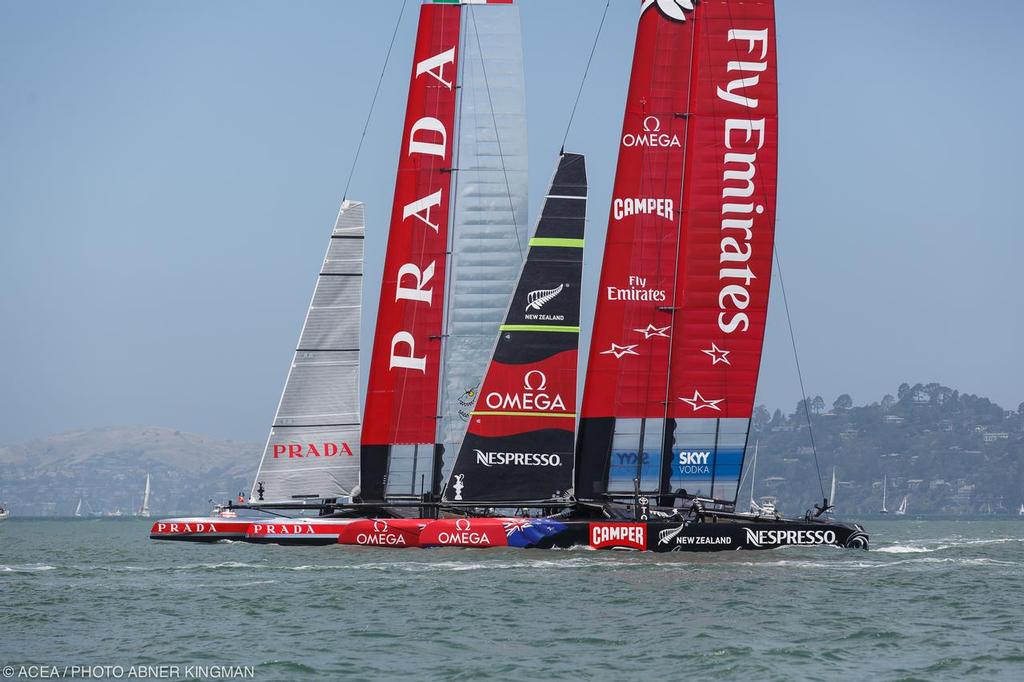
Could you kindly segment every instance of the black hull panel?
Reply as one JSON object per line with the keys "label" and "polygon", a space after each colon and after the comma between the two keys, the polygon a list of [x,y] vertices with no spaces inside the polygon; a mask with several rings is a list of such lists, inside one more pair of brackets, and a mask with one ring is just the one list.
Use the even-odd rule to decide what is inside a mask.
{"label": "black hull panel", "polygon": [[761,550],[789,546],[818,546],[822,545],[866,549],[868,545],[868,536],[860,526],[833,522],[752,519],[748,520],[672,522],[656,521],[640,523],[594,521],[590,522],[572,521],[566,531],[553,537],[552,547],[586,546],[596,549],[627,549],[660,552],[709,552],[739,550]]}

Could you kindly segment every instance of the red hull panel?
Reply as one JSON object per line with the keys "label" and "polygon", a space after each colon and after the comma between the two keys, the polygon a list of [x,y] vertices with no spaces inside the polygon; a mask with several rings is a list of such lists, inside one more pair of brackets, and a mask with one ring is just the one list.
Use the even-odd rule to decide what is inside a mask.
{"label": "red hull panel", "polygon": [[238,540],[244,539],[247,529],[255,520],[250,518],[193,517],[158,520],[152,524],[150,535],[151,539],[174,540],[212,541],[225,539]]}
{"label": "red hull panel", "polygon": [[418,547],[421,530],[431,521],[427,519],[362,519],[354,522],[345,527],[339,535],[338,543],[348,545],[375,546],[396,548],[411,547]]}

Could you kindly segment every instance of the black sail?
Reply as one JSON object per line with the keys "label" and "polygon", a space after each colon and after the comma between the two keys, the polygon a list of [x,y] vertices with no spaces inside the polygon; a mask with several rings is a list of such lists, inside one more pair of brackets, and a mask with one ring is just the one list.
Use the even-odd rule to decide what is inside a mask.
{"label": "black sail", "polygon": [[443,494],[446,501],[475,501],[486,502],[546,500],[566,493],[572,485],[580,304],[587,191],[585,160],[582,155],[563,153],[558,164],[513,297],[499,333],[493,355],[470,417],[469,427]]}

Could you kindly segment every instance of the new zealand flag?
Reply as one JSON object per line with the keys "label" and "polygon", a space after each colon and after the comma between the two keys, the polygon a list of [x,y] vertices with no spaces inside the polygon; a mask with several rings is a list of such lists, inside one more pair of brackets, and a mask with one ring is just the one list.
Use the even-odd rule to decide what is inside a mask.
{"label": "new zealand flag", "polygon": [[567,525],[557,521],[546,519],[512,518],[501,521],[506,533],[508,545],[514,547],[525,548],[537,546],[544,539],[558,534],[567,529]]}

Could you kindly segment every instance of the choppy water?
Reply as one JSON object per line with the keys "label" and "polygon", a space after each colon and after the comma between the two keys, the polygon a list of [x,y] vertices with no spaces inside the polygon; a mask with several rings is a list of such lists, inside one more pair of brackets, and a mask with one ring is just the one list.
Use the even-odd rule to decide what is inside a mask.
{"label": "choppy water", "polygon": [[290,548],[229,543],[211,545],[151,542],[146,522],[107,520],[45,521],[13,519],[0,525],[0,666],[28,664],[147,665],[255,665],[255,680],[531,679],[684,679],[692,676],[752,680],[835,679],[1024,679],[1024,521],[867,521],[873,551],[808,548],[698,555],[667,555],[535,550],[396,550],[350,547]]}

